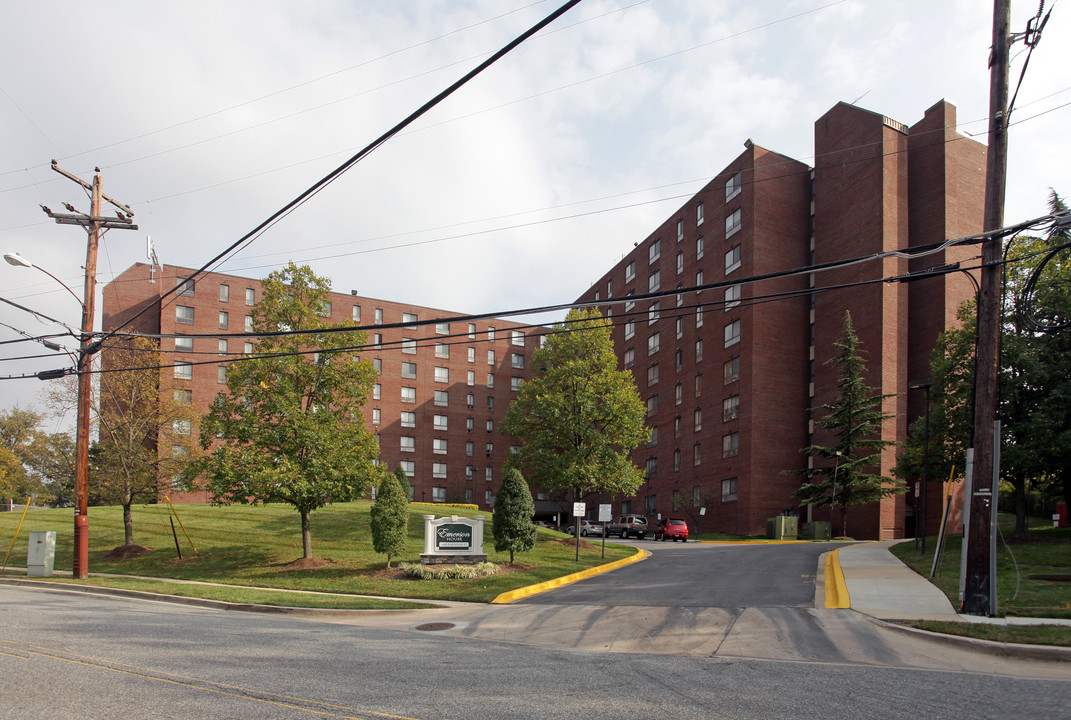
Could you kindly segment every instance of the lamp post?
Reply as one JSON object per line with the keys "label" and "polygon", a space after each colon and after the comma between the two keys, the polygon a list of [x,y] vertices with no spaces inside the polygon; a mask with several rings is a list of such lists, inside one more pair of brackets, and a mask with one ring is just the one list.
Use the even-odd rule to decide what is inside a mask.
{"label": "lamp post", "polygon": [[916,519],[916,539],[920,554],[924,556],[926,547],[926,510],[927,504],[930,428],[930,390],[933,384],[932,380],[928,379],[909,384],[909,389],[922,389],[925,395],[924,408],[924,438],[922,487],[918,504],[919,515]]}
{"label": "lamp post", "polygon": [[832,485],[831,510],[830,519],[830,530],[831,538],[835,537],[833,533],[833,513],[835,508],[836,488],[836,483],[839,466],[839,461],[843,453],[839,450],[835,452],[835,466]]}

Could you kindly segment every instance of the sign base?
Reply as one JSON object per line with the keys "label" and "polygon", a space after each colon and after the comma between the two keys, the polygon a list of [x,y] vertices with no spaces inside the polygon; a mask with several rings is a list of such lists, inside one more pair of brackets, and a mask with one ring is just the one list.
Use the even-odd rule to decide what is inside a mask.
{"label": "sign base", "polygon": [[472,565],[487,561],[487,555],[483,554],[450,555],[446,554],[421,554],[420,559],[422,565],[451,564]]}

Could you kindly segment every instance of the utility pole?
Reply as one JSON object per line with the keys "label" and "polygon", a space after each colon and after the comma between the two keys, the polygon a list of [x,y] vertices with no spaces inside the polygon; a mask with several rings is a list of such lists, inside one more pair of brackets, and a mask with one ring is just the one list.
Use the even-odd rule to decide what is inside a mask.
{"label": "utility pole", "polygon": [[[103,194],[99,167],[91,184],[64,170],[53,160],[52,169],[80,185],[90,194],[91,206],[89,216],[78,212],[68,204],[69,214],[54,213],[43,206],[44,211],[59,224],[76,224],[85,228],[88,235],[80,344],[77,367],[78,390],[75,466],[75,514],[73,577],[84,580],[88,575],[88,454],[90,437],[91,375],[92,357],[100,348],[100,343],[93,340],[96,265],[98,245],[102,229],[139,229],[132,222],[130,208]],[[106,200],[120,211],[113,217],[102,217],[101,212],[102,200]]]}
{"label": "utility pole", "polygon": [[[997,460],[1000,439],[998,414],[1002,237],[992,237],[983,243],[980,291],[978,300],[974,426],[974,467],[971,497],[963,610],[966,614],[991,616],[996,610],[992,523],[995,519],[999,468]],[[1007,116],[1010,39],[1010,0],[994,0],[991,71],[989,131],[987,161],[984,230],[989,231],[1003,227],[1007,149]]]}

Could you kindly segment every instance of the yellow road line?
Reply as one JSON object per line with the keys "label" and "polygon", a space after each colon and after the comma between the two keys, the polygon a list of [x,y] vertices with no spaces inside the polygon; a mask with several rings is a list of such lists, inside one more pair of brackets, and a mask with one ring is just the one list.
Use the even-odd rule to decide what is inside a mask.
{"label": "yellow road line", "polygon": [[505,604],[598,575],[639,561],[649,557],[651,553],[638,548],[636,554],[627,558],[603,565],[598,566],[548,581],[502,593],[491,600],[491,604]]}

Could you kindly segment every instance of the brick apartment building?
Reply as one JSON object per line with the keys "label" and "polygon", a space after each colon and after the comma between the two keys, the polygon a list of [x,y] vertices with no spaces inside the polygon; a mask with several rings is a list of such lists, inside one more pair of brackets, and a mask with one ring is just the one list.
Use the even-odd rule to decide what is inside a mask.
{"label": "brick apartment building", "polygon": [[[331,293],[330,322],[349,322],[367,327],[367,349],[359,353],[379,369],[379,380],[365,409],[366,421],[380,439],[380,463],[391,470],[401,465],[409,476],[414,500],[432,502],[467,502],[489,509],[502,478],[502,468],[514,440],[501,432],[503,418],[519,384],[531,376],[530,358],[538,343],[538,334],[517,323],[502,320],[448,321],[455,313],[347,294]],[[171,388],[205,413],[217,394],[225,391],[227,361],[253,351],[253,339],[218,335],[251,331],[250,309],[261,296],[261,282],[249,278],[212,272],[188,282],[192,269],[167,265],[159,267],[138,263],[119,275],[103,289],[103,330],[117,329],[143,307],[153,307],[128,330],[163,336],[160,347],[169,366],[161,370],[161,387]],[[208,502],[205,492],[176,495],[186,502]],[[182,284],[182,291],[155,306],[162,293]]]}
{"label": "brick apartment building", "polygon": [[[809,459],[799,451],[812,443],[833,444],[814,422],[821,405],[836,400],[839,370],[827,362],[835,353],[846,310],[850,310],[867,365],[867,383],[894,397],[883,408],[897,416],[884,426],[883,437],[904,443],[909,423],[922,414],[924,395],[908,385],[930,376],[929,357],[938,334],[954,323],[956,307],[973,296],[974,284],[960,272],[911,282],[880,282],[881,278],[970,259],[978,255],[976,246],[950,249],[911,261],[893,258],[752,282],[748,279],[787,270],[939,242],[982,230],[986,147],[956,132],[955,107],[941,100],[913,127],[842,102],[815,123],[815,167],[747,142],[744,152],[577,299],[595,305],[615,319],[614,342],[624,368],[631,369],[647,406],[652,441],[632,454],[634,463],[647,469],[647,481],[633,498],[611,498],[615,512],[684,515],[702,531],[762,534],[767,518],[786,512],[809,513],[793,498],[802,478],[784,471],[806,467]],[[911,492],[852,509],[849,531],[854,537],[890,539],[913,534],[915,500]],[[940,483],[933,483],[928,496],[927,532],[937,532],[942,504]],[[897,451],[892,446],[880,454],[878,470],[891,477]],[[812,520],[830,519],[828,510],[813,510]],[[725,284],[699,291],[684,290],[714,283]],[[628,297],[670,291],[663,297]]]}

